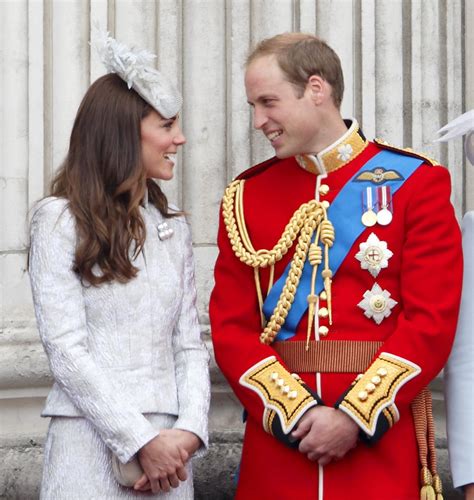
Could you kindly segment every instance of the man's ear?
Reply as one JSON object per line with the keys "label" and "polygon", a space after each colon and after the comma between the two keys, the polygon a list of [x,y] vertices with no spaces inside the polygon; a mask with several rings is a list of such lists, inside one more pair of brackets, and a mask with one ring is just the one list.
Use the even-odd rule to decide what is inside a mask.
{"label": "man's ear", "polygon": [[311,75],[308,80],[307,89],[310,93],[311,98],[315,105],[319,105],[323,103],[327,99],[327,95],[329,90],[329,85],[321,76],[317,75]]}

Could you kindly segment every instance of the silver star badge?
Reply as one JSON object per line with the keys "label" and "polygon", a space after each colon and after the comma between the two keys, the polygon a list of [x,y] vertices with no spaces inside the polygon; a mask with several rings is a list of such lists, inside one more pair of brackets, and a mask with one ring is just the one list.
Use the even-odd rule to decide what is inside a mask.
{"label": "silver star badge", "polygon": [[384,290],[375,282],[372,289],[365,292],[363,296],[363,300],[357,306],[364,310],[364,314],[367,318],[372,319],[379,325],[386,317],[390,316],[392,310],[398,302],[389,297],[391,294],[386,290]]}
{"label": "silver star badge", "polygon": [[360,261],[362,269],[367,269],[374,278],[379,274],[380,270],[388,267],[388,260],[393,256],[393,252],[389,250],[385,241],[381,241],[374,233],[371,233],[366,242],[359,244],[359,252],[355,255],[356,259]]}

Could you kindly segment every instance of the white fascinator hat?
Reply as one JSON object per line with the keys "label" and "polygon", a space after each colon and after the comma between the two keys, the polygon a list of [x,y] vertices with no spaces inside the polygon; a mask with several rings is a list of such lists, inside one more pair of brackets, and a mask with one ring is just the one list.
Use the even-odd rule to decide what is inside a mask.
{"label": "white fascinator hat", "polygon": [[130,48],[111,37],[108,32],[96,28],[91,44],[96,50],[108,73],[115,73],[127,83],[129,89],[133,89],[165,119],[171,118],[177,115],[182,105],[182,97],[174,85],[161,73],[151,65],[156,56],[148,51],[143,49]]}
{"label": "white fascinator hat", "polygon": [[438,131],[438,134],[444,134],[434,142],[446,142],[452,139],[465,135],[465,149],[466,155],[471,164],[474,165],[474,109],[473,109],[461,115],[447,124]]}

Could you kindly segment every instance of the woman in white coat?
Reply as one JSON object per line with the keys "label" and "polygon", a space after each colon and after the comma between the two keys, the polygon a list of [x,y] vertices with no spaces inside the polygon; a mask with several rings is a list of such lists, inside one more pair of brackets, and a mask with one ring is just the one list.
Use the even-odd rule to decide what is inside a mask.
{"label": "woman in white coat", "polygon": [[[463,489],[466,500],[474,500],[474,263],[473,259],[474,251],[474,210],[465,214],[462,222],[464,267],[462,298],[457,330],[451,354],[444,371],[445,379],[445,398],[447,413],[448,450],[454,487]],[[438,133],[445,134],[437,141],[444,142],[466,135],[464,143],[467,160],[474,166],[474,110],[470,110],[445,125]]]}
{"label": "woman in white coat", "polygon": [[[182,213],[170,207],[155,179],[172,179],[176,152],[185,140],[178,123],[181,98],[172,85],[159,73],[148,66],[151,55],[143,51],[131,52],[104,33],[98,43],[99,52],[110,74],[98,79],[88,90],[77,113],[66,158],[52,182],[51,195],[36,205],[31,225],[30,276],[38,327],[55,382],[42,415],[51,418],[46,442],[41,497],[47,499],[150,498],[150,489],[161,498],[194,498],[190,457],[208,447],[207,418],[209,400],[208,353],[201,339],[195,303],[196,299],[190,231]],[[127,488],[117,482],[121,466],[137,458],[144,473]]]}
{"label": "woman in white coat", "polygon": [[459,321],[453,348],[447,365],[445,369],[445,397],[447,409],[447,420],[448,446],[454,486],[459,488],[463,487],[467,500],[474,500],[474,263],[473,259],[474,251],[474,210],[464,215],[462,227],[463,235],[464,273],[462,298]]}

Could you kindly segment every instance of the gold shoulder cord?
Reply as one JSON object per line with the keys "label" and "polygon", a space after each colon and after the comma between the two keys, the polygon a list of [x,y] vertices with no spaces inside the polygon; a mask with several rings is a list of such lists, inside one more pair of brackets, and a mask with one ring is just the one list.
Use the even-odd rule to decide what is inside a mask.
{"label": "gold shoulder cord", "polygon": [[[243,211],[243,202],[244,180],[236,180],[227,187],[223,199],[223,217],[229,239],[235,254],[242,262],[253,268],[263,330],[259,340],[266,345],[272,343],[285,321],[293,302],[307,256],[312,266],[311,292],[308,296],[309,311],[307,337],[308,346],[318,297],[315,293],[315,285],[318,266],[323,262],[323,253],[319,243],[324,244],[324,268],[322,272],[329,313],[329,323],[332,324],[331,284],[332,272],[329,267],[329,248],[333,245],[335,236],[332,223],[328,220],[325,207],[320,202],[313,200],[303,204],[295,211],[277,243],[271,250],[263,249],[255,250],[249,237]],[[292,246],[298,236],[298,239],[288,276],[276,306],[267,324],[263,315],[263,297],[260,283],[259,268],[270,267],[269,291],[273,285],[274,267],[276,262],[280,261]],[[316,230],[314,243],[310,242]]]}
{"label": "gold shoulder cord", "polygon": [[383,139],[379,138],[375,138],[374,141],[377,145],[384,149],[386,149],[407,154],[413,157],[421,158],[427,163],[433,166],[438,166],[441,164],[437,160],[417,151],[415,151],[409,147],[402,148],[389,143]]}

